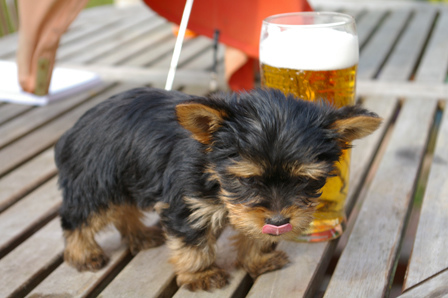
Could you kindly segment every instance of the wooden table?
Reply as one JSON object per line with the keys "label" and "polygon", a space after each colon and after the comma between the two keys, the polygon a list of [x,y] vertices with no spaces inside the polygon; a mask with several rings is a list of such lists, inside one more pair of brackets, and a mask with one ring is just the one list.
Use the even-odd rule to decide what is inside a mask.
{"label": "wooden table", "polygon": [[[89,108],[117,92],[138,86],[146,85],[163,87],[174,43],[170,24],[145,8],[135,7],[122,10],[112,7],[90,9],[81,14],[63,38],[58,54],[58,64],[97,70],[106,82],[95,89],[43,107],[8,104],[0,104],[0,296],[59,297],[89,296],[114,297],[200,297],[204,296],[223,297],[369,297],[398,296],[403,286],[403,297],[437,297],[448,294],[448,256],[446,245],[448,238],[448,116],[445,109],[448,98],[448,7],[441,5],[411,4],[403,1],[382,3],[311,1],[317,10],[338,10],[354,15],[357,20],[361,49],[358,87],[359,101],[382,116],[385,124],[373,135],[356,143],[352,156],[351,182],[347,210],[349,217],[348,230],[339,241],[314,244],[283,242],[277,247],[289,253],[292,264],[282,270],[263,275],[254,281],[242,270],[232,267],[235,256],[226,239],[233,233],[227,229],[218,241],[219,263],[231,272],[232,278],[229,286],[213,293],[191,293],[176,286],[171,265],[167,263],[167,250],[164,246],[132,255],[120,240],[118,232],[112,229],[100,235],[98,240],[111,257],[111,262],[102,271],[79,273],[62,262],[63,243],[57,210],[61,202],[61,195],[56,185],[57,173],[53,160],[53,144]],[[175,84],[177,89],[190,93],[204,94],[207,90],[212,59],[212,43],[208,38],[199,37],[185,43]],[[17,35],[10,35],[0,40],[0,59],[14,59]],[[223,46],[218,53],[222,73]],[[151,213],[147,222],[156,220]]]}

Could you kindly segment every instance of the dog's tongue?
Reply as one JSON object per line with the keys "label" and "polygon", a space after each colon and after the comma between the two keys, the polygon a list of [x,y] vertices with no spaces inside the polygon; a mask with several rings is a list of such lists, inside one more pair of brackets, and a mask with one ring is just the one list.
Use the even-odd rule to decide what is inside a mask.
{"label": "dog's tongue", "polygon": [[262,229],[262,233],[266,234],[275,235],[279,235],[283,234],[292,230],[292,225],[289,223],[279,226],[277,226],[269,224],[265,224]]}

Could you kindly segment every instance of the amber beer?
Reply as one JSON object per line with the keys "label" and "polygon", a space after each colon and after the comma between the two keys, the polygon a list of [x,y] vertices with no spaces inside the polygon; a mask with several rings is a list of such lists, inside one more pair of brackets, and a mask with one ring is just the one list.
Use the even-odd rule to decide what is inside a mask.
{"label": "amber beer", "polygon": [[[312,101],[319,100],[329,101],[338,108],[353,103],[355,98],[356,73],[358,61],[358,42],[354,20],[349,16],[337,13],[295,13],[272,16],[266,19],[263,23],[260,45],[261,79],[262,86],[280,89],[286,94],[293,94],[300,98]],[[346,221],[344,206],[348,190],[350,159],[350,150],[345,150],[336,166],[336,176],[328,179],[326,184],[322,190],[322,196],[309,230],[297,240],[311,242],[324,241],[336,238],[343,232]]]}

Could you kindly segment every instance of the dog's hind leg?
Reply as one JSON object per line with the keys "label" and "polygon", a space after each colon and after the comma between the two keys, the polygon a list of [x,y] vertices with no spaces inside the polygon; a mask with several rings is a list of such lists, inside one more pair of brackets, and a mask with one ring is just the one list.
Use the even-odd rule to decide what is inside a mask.
{"label": "dog's hind leg", "polygon": [[[108,258],[101,248],[94,239],[96,233],[104,227],[108,223],[108,219],[106,215],[102,213],[89,216],[89,220],[78,227],[73,229],[69,229],[63,228],[65,241],[64,260],[76,268],[80,271],[90,270],[93,271],[97,270],[105,266],[108,262]],[[66,219],[62,214],[63,223]]]}
{"label": "dog's hind leg", "polygon": [[141,250],[147,249],[153,247],[159,246],[165,242],[164,234],[161,228],[157,226],[146,227],[142,222],[144,215],[140,209],[133,205],[123,204],[125,205],[119,205],[112,207],[113,212],[112,217],[113,223],[120,232],[123,238],[128,242],[131,253],[135,254]]}

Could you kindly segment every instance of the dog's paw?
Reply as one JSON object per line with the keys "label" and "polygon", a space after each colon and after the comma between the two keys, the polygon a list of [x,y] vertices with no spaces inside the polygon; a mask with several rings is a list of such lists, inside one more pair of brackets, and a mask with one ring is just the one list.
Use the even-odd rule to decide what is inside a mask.
{"label": "dog's paw", "polygon": [[132,254],[136,255],[139,251],[159,246],[165,243],[165,238],[163,232],[161,228],[156,226],[151,226],[153,227],[148,227],[142,232],[135,234],[131,236],[128,236],[127,240],[129,244],[129,248]]}
{"label": "dog's paw", "polygon": [[268,253],[264,254],[255,260],[257,261],[245,260],[244,262],[240,262],[244,268],[250,275],[254,279],[260,275],[264,273],[277,270],[282,268],[290,263],[289,258],[285,252],[281,251],[275,251]]}
{"label": "dog's paw", "polygon": [[93,252],[86,251],[76,254],[66,250],[64,253],[64,260],[68,263],[74,267],[79,271],[96,271],[102,268],[107,264],[109,260],[108,256],[104,254],[101,250],[97,250]]}
{"label": "dog's paw", "polygon": [[182,273],[178,274],[177,278],[177,282],[179,286],[185,286],[189,291],[203,290],[208,291],[221,288],[228,284],[229,274],[224,270],[216,266],[212,266],[214,267],[209,268],[204,271],[193,273]]}

